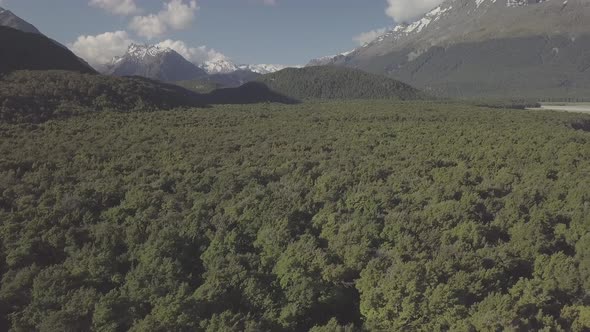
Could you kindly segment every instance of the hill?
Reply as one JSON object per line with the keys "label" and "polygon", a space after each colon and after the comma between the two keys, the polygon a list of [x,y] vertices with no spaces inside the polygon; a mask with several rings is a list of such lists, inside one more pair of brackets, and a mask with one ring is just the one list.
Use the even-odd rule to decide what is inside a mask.
{"label": "hill", "polygon": [[16,70],[67,70],[85,73],[94,73],[95,71],[83,61],[66,48],[50,39],[38,33],[29,33],[21,31],[8,27],[0,26],[0,40],[2,40],[3,47],[0,51],[0,74],[10,72]]}
{"label": "hill", "polygon": [[172,83],[179,86],[192,91],[199,93],[208,93],[212,91],[220,88],[224,88],[223,85],[212,82],[205,79],[196,79],[192,80],[185,80],[173,82]]}
{"label": "hill", "polygon": [[141,77],[116,77],[104,75],[86,74],[69,71],[15,71],[0,77],[0,121],[11,122],[41,122],[54,117],[61,117],[84,112],[107,111],[138,111],[167,110],[179,107],[204,107],[214,104],[244,104],[265,102],[288,103],[297,102],[270,90],[262,84],[252,83],[236,88],[214,90],[207,94],[195,93],[179,86],[160,82]]}
{"label": "hill", "polygon": [[410,86],[390,78],[353,69],[331,66],[318,66],[302,68],[289,68],[260,77],[257,81],[266,84],[271,90],[284,95],[301,100],[322,99],[385,99],[408,100],[419,99],[423,97],[422,93]]}
{"label": "hill", "polygon": [[210,104],[244,104],[265,103],[270,102],[288,104],[295,104],[299,102],[297,99],[287,96],[269,88],[266,84],[259,82],[248,82],[238,87],[230,88],[223,88],[215,90],[204,96],[206,102]]}
{"label": "hill", "polygon": [[65,71],[17,71],[0,77],[0,98],[3,102],[0,106],[0,119],[6,121],[26,121],[39,122],[57,115],[64,115],[71,114],[84,110],[100,111],[105,110],[129,111],[134,110],[167,109],[183,106],[200,106],[205,105],[199,95],[174,85],[170,85],[140,77],[122,78],[91,74],[87,74]]}
{"label": "hill", "polygon": [[248,82],[254,81],[261,76],[261,74],[248,70],[240,70],[242,69],[227,73],[221,73],[211,74],[204,78],[203,79],[209,82],[225,87],[238,87]]}
{"label": "hill", "polygon": [[356,68],[388,76],[400,80],[432,94],[454,97],[564,97],[587,96],[590,91],[590,19],[590,7],[587,0],[552,1],[524,0],[445,0],[438,6],[418,20],[410,24],[401,24],[375,40],[355,50],[333,58],[329,64]]}

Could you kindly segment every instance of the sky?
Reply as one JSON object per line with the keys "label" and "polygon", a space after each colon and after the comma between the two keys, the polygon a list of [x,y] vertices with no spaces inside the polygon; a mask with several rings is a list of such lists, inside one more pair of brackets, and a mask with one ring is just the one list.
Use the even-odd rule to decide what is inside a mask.
{"label": "sky", "polygon": [[238,64],[268,64],[303,65],[313,58],[341,53],[352,49],[375,38],[399,22],[410,22],[434,7],[443,0],[0,0],[0,5],[37,27],[41,32],[65,45],[93,65],[99,65],[109,61],[112,57],[123,54],[131,42],[157,44],[173,48],[193,62],[221,59],[229,59]]}

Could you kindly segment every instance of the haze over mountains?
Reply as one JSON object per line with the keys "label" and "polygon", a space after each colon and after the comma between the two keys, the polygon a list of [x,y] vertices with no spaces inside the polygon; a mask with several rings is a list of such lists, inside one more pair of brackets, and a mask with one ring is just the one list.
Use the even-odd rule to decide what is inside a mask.
{"label": "haze over mountains", "polygon": [[310,65],[326,64],[346,66],[387,75],[439,95],[458,97],[489,96],[519,96],[524,95],[538,97],[549,95],[569,96],[587,94],[590,86],[590,2],[583,0],[447,0],[412,24],[400,24],[375,40],[357,49],[333,57],[313,60]]}

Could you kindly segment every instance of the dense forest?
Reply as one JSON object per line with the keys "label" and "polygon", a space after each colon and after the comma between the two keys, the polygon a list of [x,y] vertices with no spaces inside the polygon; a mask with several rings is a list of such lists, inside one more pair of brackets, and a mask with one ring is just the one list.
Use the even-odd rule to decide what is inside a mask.
{"label": "dense forest", "polygon": [[207,107],[213,104],[242,104],[266,102],[295,103],[298,101],[272,91],[262,83],[252,82],[239,87],[212,90],[207,93],[198,93],[186,89],[178,85],[168,84],[140,77],[119,77],[79,73],[70,71],[32,71],[22,70],[0,75],[0,122],[15,123],[39,123],[50,119],[67,117],[77,114],[105,111],[134,112],[145,112],[183,107]]}
{"label": "dense forest", "polygon": [[302,68],[289,68],[273,73],[262,76],[256,80],[263,83],[272,90],[283,95],[299,100],[364,99],[416,100],[425,98],[423,93],[408,85],[390,78],[349,68],[332,66],[313,66]]}
{"label": "dense forest", "polygon": [[590,330],[590,116],[577,114],[492,109],[451,103],[362,101],[309,103],[294,105],[260,104],[149,112],[93,112],[31,124],[0,124],[0,330],[25,331],[331,331],[586,331]]}
{"label": "dense forest", "polygon": [[0,121],[9,122],[41,122],[51,118],[69,116],[87,111],[145,111],[167,109],[183,106],[194,106],[205,105],[198,95],[180,87],[138,77],[126,78],[89,74],[84,74],[67,71],[16,71],[0,76]]}

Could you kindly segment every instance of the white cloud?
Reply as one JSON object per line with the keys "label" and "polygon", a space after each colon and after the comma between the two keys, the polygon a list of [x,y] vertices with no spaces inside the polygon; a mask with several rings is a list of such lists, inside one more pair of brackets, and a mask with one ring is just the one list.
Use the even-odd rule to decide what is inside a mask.
{"label": "white cloud", "polygon": [[263,4],[268,5],[273,5],[273,6],[277,4],[277,1],[275,0],[263,0]]}
{"label": "white cloud", "polygon": [[387,0],[388,6],[386,10],[386,14],[394,19],[398,23],[409,22],[417,18],[433,9],[444,1],[442,0]]}
{"label": "white cloud", "polygon": [[134,42],[125,31],[118,31],[114,32],[108,32],[94,36],[79,36],[76,41],[67,46],[76,54],[85,60],[94,67],[97,68],[111,61],[113,57],[123,55],[127,50],[130,44]]}
{"label": "white cloud", "polygon": [[353,37],[353,40],[357,42],[361,46],[366,44],[374,40],[389,30],[386,28],[380,28],[382,29],[377,29],[362,33],[358,35]]}
{"label": "white cloud", "polygon": [[181,41],[167,39],[157,44],[158,46],[172,49],[190,61],[197,64],[201,64],[207,61],[230,60],[225,55],[213,49],[211,49],[205,46],[193,47],[188,46],[185,42]]}
{"label": "white cloud", "polygon": [[134,0],[92,0],[88,3],[94,7],[100,8],[109,12],[113,14],[120,15],[129,15],[138,13],[140,11]]}
{"label": "white cloud", "polygon": [[171,29],[178,30],[186,28],[194,21],[195,13],[199,8],[195,0],[191,0],[186,3],[182,0],[170,0],[165,3],[163,9],[156,14],[152,14],[145,16],[134,16],[130,24],[130,28],[134,30],[138,35],[150,39],[161,36]]}

